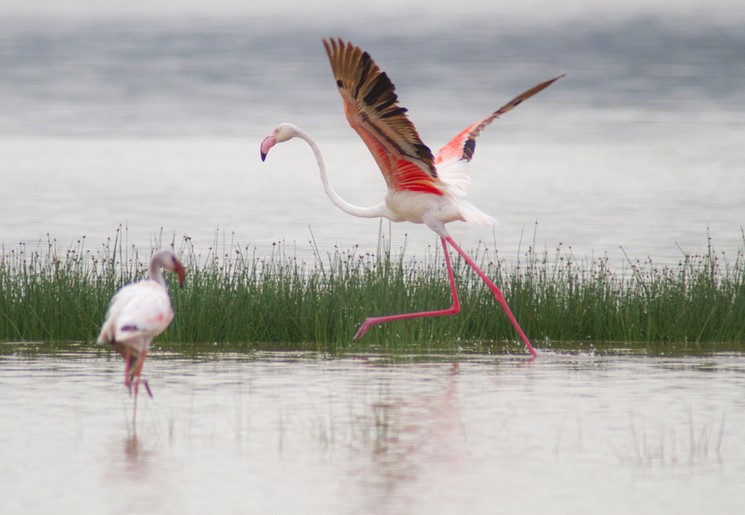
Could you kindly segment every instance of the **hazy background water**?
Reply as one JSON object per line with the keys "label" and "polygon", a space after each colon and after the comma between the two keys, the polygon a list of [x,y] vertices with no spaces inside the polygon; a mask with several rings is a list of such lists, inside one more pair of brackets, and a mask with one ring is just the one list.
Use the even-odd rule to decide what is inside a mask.
{"label": "hazy background water", "polygon": [[[461,129],[531,85],[566,71],[567,77],[494,124],[480,137],[473,165],[472,201],[501,222],[494,232],[451,223],[451,233],[469,249],[483,239],[510,259],[532,242],[551,251],[561,243],[581,258],[606,254],[622,262],[621,246],[632,257],[675,263],[684,252],[705,253],[708,227],[715,247],[731,256],[743,248],[742,227],[745,222],[745,127],[742,121],[745,108],[745,8],[739,2],[719,1],[702,7],[691,1],[661,7],[652,2],[599,3],[583,1],[560,7],[551,2],[514,3],[468,2],[456,9],[437,1],[424,8],[408,2],[376,2],[375,6],[282,1],[256,7],[230,1],[188,4],[166,0],[135,5],[119,1],[34,3],[4,0],[0,14],[0,242],[7,248],[52,237],[63,249],[85,235],[88,247],[97,247],[123,223],[130,243],[148,248],[163,229],[166,239],[190,236],[199,250],[212,245],[216,236],[268,250],[275,241],[285,241],[301,254],[308,252],[311,229],[322,251],[359,244],[363,250],[375,250],[379,223],[344,215],[324,196],[310,152],[299,141],[277,148],[263,165],[258,158],[258,143],[279,121],[293,121],[313,134],[323,149],[334,184],[342,195],[361,206],[377,203],[384,193],[383,181],[364,145],[347,125],[320,38],[338,34],[366,48],[390,76],[426,143],[436,150]],[[403,223],[392,228],[393,246],[416,254],[436,242],[427,228]]]}

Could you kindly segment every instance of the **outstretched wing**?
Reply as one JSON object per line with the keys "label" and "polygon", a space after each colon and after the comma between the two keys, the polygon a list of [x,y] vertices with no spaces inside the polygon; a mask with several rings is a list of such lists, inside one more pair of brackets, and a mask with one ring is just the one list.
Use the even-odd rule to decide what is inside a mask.
{"label": "outstretched wing", "polygon": [[485,128],[497,118],[520,104],[527,99],[538,93],[552,84],[557,80],[563,77],[563,74],[559,76],[539,84],[522,93],[482,120],[473,124],[461,132],[439,151],[435,160],[435,165],[454,158],[467,161],[471,160],[475,151],[476,139],[484,128]]}
{"label": "outstretched wing", "polygon": [[384,176],[389,188],[443,194],[438,185],[433,153],[421,140],[416,129],[406,115],[406,108],[399,106],[394,86],[385,72],[381,71],[368,53],[353,45],[338,38],[323,41],[337,86],[342,97],[347,118],[351,126],[359,135],[368,147]]}

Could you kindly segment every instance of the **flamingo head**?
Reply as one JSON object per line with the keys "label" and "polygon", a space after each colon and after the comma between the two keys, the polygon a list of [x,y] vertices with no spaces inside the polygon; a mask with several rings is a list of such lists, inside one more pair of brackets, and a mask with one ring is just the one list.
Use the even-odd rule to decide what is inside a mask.
{"label": "flamingo head", "polygon": [[260,153],[262,161],[264,161],[270,149],[277,144],[290,140],[298,134],[298,129],[295,125],[288,123],[280,123],[272,132],[272,133],[263,140],[260,147]]}
{"label": "flamingo head", "polygon": [[186,270],[182,263],[177,259],[175,255],[174,255],[171,261],[173,267],[166,266],[166,268],[173,272],[177,274],[179,285],[179,287],[182,287],[185,279]]}
{"label": "flamingo head", "polygon": [[159,282],[163,281],[159,271],[159,267],[162,267],[166,270],[176,273],[179,281],[179,287],[183,286],[186,273],[186,269],[173,252],[169,250],[162,250],[153,255],[151,262],[150,274],[151,278],[160,278]]}

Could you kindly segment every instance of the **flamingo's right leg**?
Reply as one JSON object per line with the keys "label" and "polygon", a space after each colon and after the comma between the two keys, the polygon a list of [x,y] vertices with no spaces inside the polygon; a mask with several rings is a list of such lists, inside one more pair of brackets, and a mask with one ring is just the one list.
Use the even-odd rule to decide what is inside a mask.
{"label": "flamingo's right leg", "polygon": [[428,311],[376,317],[368,317],[359,328],[354,337],[355,341],[359,340],[369,329],[377,325],[393,321],[424,317],[453,315],[458,314],[460,310],[460,304],[456,288],[453,271],[449,254],[449,250],[445,239],[440,237],[444,253],[444,256],[447,267],[448,276],[453,302],[452,307],[441,310]]}
{"label": "flamingo's right leg", "polygon": [[132,385],[131,380],[131,367],[132,363],[131,358],[131,350],[129,346],[125,346],[124,354],[125,366],[125,385],[131,393],[131,389]]}

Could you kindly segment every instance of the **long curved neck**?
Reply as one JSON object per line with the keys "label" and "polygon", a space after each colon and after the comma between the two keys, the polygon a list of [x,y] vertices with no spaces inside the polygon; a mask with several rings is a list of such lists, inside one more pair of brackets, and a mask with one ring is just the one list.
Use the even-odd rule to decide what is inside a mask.
{"label": "long curved neck", "polygon": [[321,179],[325,192],[332,202],[342,210],[347,213],[357,217],[374,218],[384,216],[385,206],[385,202],[369,207],[365,207],[357,206],[348,202],[338,195],[338,194],[332,187],[329,182],[322,154],[318,146],[312,138],[305,132],[298,128],[295,135],[305,141],[311,148],[315,156],[319,169]]}
{"label": "long curved neck", "polygon": [[164,286],[165,286],[165,281],[162,272],[162,267],[163,265],[162,260],[163,250],[154,255],[151,259],[149,270],[149,278],[154,281]]}
{"label": "long curved neck", "polygon": [[151,263],[149,274],[149,278],[154,281],[161,285],[165,285],[165,281],[159,263]]}

